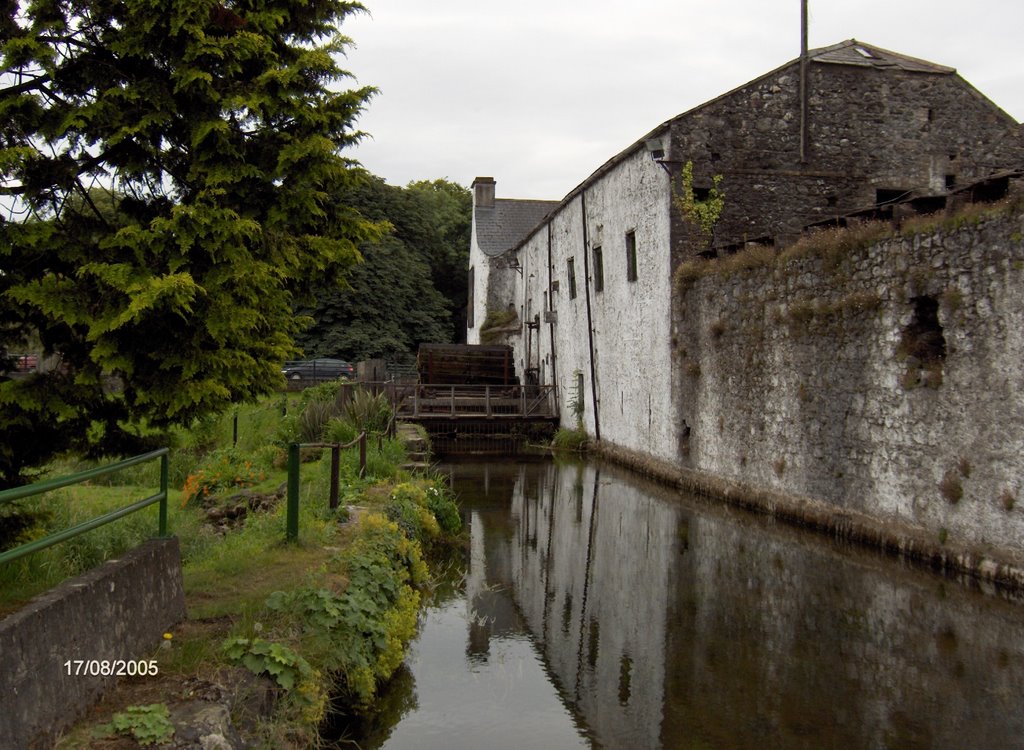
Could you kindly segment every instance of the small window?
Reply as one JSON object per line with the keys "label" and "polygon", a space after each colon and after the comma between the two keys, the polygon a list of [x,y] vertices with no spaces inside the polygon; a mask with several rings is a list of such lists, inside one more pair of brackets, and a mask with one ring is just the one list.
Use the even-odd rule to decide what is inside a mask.
{"label": "small window", "polygon": [[568,273],[569,299],[575,299],[577,295],[577,290],[574,263],[574,258],[570,257],[567,262]]}
{"label": "small window", "polygon": [[602,292],[604,283],[603,276],[603,253],[601,247],[595,247],[593,251],[594,271],[593,269],[594,279],[594,286],[595,292]]}
{"label": "small window", "polygon": [[474,268],[470,267],[468,274],[468,293],[467,316],[467,328],[473,328],[475,323],[474,313],[475,299],[475,275]]}
{"label": "small window", "polygon": [[627,275],[627,280],[632,282],[637,280],[637,264],[636,241],[635,232],[631,231],[626,233],[625,239],[626,247]]}

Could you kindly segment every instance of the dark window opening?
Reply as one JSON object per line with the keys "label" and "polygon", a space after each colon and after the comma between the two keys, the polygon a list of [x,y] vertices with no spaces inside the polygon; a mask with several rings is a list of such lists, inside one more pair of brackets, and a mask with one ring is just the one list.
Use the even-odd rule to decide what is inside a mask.
{"label": "dark window opening", "polygon": [[603,255],[602,248],[598,246],[593,249],[593,257],[594,267],[593,271],[594,285],[595,292],[602,292],[604,287],[603,270]]}
{"label": "dark window opening", "polygon": [[953,188],[956,184],[956,174],[945,174],[945,186],[947,190]]}
{"label": "dark window opening", "polygon": [[711,195],[711,188],[705,187],[693,187],[694,199],[699,202],[707,201]]}
{"label": "dark window opening", "polygon": [[828,207],[833,207],[837,206],[838,200],[836,196],[829,196],[825,199]]}
{"label": "dark window opening", "polygon": [[577,295],[576,281],[574,263],[574,258],[569,258],[567,262],[568,272],[569,299],[575,299]]}
{"label": "dark window opening", "polygon": [[927,114],[927,118],[928,122],[933,122],[934,120],[934,113],[933,109],[929,108],[928,107]]}
{"label": "dark window opening", "polygon": [[924,196],[910,201],[908,205],[913,212],[919,214],[932,214],[944,210],[946,206],[946,196]]}
{"label": "dark window opening", "polygon": [[475,270],[471,267],[468,273],[468,292],[467,315],[467,328],[473,328],[475,324],[474,312],[475,298],[474,280],[475,274]]}
{"label": "dark window opening", "polygon": [[894,203],[908,196],[910,191],[902,189],[876,189],[876,205],[880,205]]}
{"label": "dark window opening", "polygon": [[634,230],[626,233],[625,237],[627,270],[627,280],[631,282],[636,281],[638,276],[637,261],[636,239]]}
{"label": "dark window opening", "polygon": [[994,202],[1000,200],[1006,196],[1009,189],[1009,177],[1001,177],[992,179],[979,183],[971,188],[970,193],[971,200],[975,202]]}

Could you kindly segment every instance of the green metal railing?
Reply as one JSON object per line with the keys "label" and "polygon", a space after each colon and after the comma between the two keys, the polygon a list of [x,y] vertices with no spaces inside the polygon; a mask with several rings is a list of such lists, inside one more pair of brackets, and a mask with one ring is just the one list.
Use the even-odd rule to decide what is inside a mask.
{"label": "green metal railing", "polygon": [[0,505],[98,478],[151,460],[160,459],[160,491],[136,502],[98,517],[17,547],[0,554],[0,564],[11,561],[77,536],[159,502],[159,537],[167,537],[168,461],[169,448],[162,448],[157,450],[112,464],[83,471],[65,477],[47,480],[24,486],[0,491]]}
{"label": "green metal railing", "polygon": [[286,518],[286,541],[298,541],[300,448],[332,448],[331,466],[329,506],[332,510],[338,507],[339,491],[340,450],[359,444],[359,476],[364,478],[366,470],[366,432],[364,431],[348,444],[332,443],[290,443],[288,449],[288,468]]}

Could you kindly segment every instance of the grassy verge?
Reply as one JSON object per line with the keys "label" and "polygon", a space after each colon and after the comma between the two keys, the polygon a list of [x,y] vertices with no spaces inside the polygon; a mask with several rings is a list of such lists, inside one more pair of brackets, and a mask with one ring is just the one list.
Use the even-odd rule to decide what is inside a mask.
{"label": "grassy verge", "polygon": [[[446,486],[430,479],[410,477],[399,469],[406,455],[400,442],[372,437],[368,442],[367,475],[359,478],[357,450],[342,452],[340,510],[328,509],[330,452],[305,454],[301,470],[299,542],[285,543],[284,443],[357,431],[367,425],[359,420],[380,420],[377,405],[361,400],[362,413],[340,413],[329,389],[319,388],[237,409],[238,441],[234,441],[236,411],[201,423],[177,436],[172,450],[170,527],[181,543],[188,618],[150,657],[158,660],[159,676],[126,679],[93,713],[58,743],[58,747],[135,747],[140,736],[132,733],[139,722],[162,724],[162,706],[193,698],[198,686],[224,684],[227,670],[245,670],[272,682],[277,699],[271,718],[236,717],[245,727],[246,740],[255,748],[315,748],[319,725],[329,708],[357,714],[372,705],[377,687],[396,670],[415,631],[420,589],[428,579],[423,550],[453,542],[461,528],[459,513]],[[134,515],[22,560],[21,566],[0,568],[0,581],[7,610],[45,589],[155,534],[156,509]],[[79,486],[52,493],[22,509],[31,521],[21,535],[38,536],[153,492],[156,466],[118,475],[113,484]],[[50,468],[55,477],[85,467],[71,458]]]}

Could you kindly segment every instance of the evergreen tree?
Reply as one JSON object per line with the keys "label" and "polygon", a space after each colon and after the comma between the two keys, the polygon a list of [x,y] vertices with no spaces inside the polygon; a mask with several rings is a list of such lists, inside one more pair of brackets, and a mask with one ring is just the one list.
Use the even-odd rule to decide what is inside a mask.
{"label": "evergreen tree", "polygon": [[371,88],[343,89],[347,73],[335,63],[350,41],[340,34],[341,23],[363,6],[334,0],[35,0],[0,2],[0,198],[0,351],[31,335],[62,361],[58,369],[23,381],[0,380],[0,485],[17,481],[22,470],[69,446],[96,452],[118,451],[138,443],[139,426],[179,425],[278,387],[280,362],[294,354],[293,338],[304,322],[292,312],[316,284],[335,283],[359,260],[358,245],[379,236],[380,228],[333,197],[350,192],[362,173],[339,151],[361,138],[353,122],[374,92]]}

